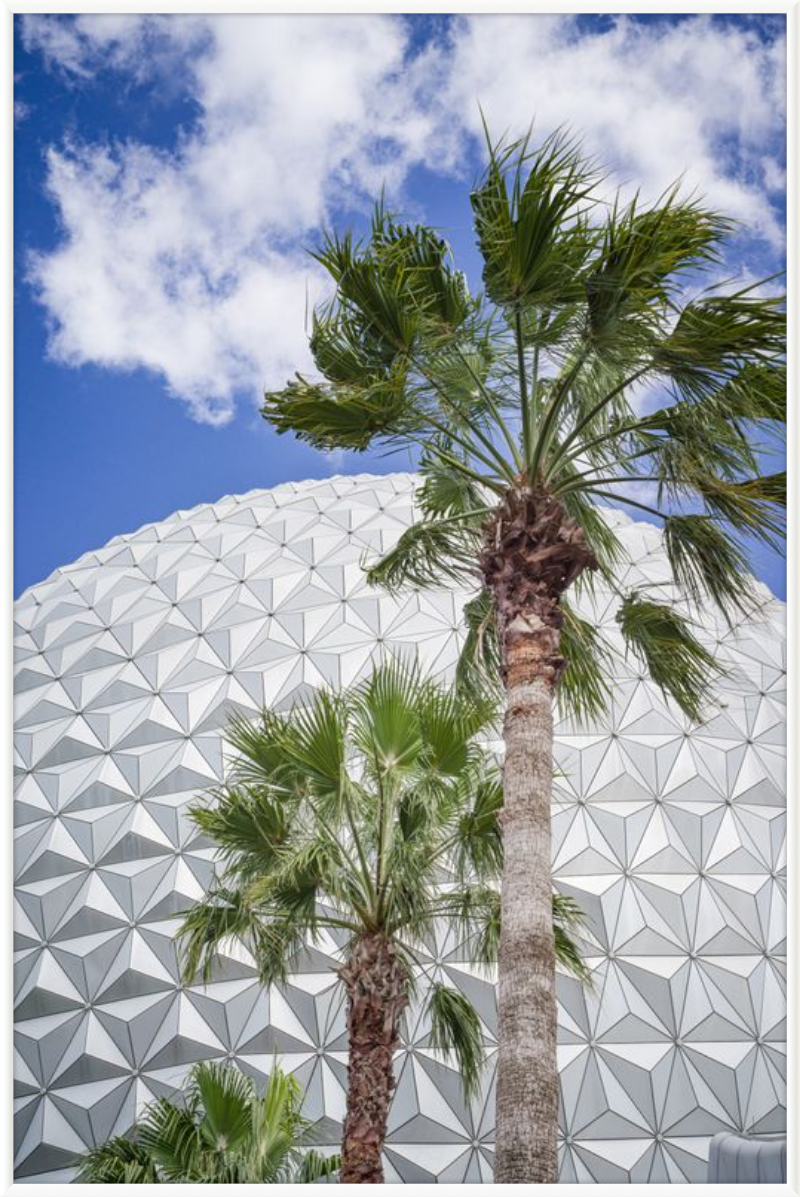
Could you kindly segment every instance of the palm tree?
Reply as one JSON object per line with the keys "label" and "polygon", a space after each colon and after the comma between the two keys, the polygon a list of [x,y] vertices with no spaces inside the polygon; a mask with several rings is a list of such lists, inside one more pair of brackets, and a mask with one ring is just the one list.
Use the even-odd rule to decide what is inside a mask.
{"label": "palm tree", "polygon": [[[337,974],[346,991],[349,1062],[341,1182],[380,1183],[383,1179],[381,1156],[394,1081],[393,1056],[399,1045],[402,1015],[415,991],[415,965],[427,971],[420,954],[438,926],[452,926],[477,961],[494,962],[500,914],[497,884],[503,852],[497,816],[503,799],[496,764],[474,740],[488,729],[497,706],[478,695],[465,699],[391,660],[342,696],[318,691],[308,706],[294,709],[287,718],[267,709],[255,725],[240,719],[233,723],[229,738],[238,755],[213,805],[196,805],[191,817],[220,850],[221,872],[209,895],[187,913],[181,930],[185,977],[210,977],[220,948],[235,940],[249,948],[265,984],[284,979],[304,946],[325,931],[344,938],[344,961]],[[432,1045],[455,1057],[467,1098],[478,1085],[483,1054],[479,1017],[465,995],[434,979],[419,996],[430,1018]],[[563,896],[552,898],[561,961],[580,977],[586,972],[568,932],[579,916],[575,905]]]}
{"label": "palm tree", "polygon": [[89,1151],[79,1159],[76,1183],[117,1184],[186,1183],[309,1183],[332,1175],[339,1169],[339,1157],[324,1157],[306,1147],[311,1126],[302,1114],[302,1091],[296,1079],[276,1067],[268,1077],[264,1094],[259,1096],[251,1079],[234,1067],[205,1062],[192,1067],[179,1105],[162,1096],[148,1107],[130,1137],[118,1137]]}
{"label": "palm tree", "polygon": [[[763,472],[762,463],[785,417],[785,322],[781,298],[764,297],[757,287],[699,289],[705,271],[717,270],[733,223],[675,187],[649,206],[640,199],[602,201],[597,172],[570,136],[558,131],[533,150],[529,139],[489,147],[489,165],[470,196],[483,267],[483,293],[472,296],[443,239],[430,228],[400,224],[379,204],[366,241],[329,233],[315,256],[332,277],[334,296],[314,314],[311,347],[320,378],[295,377],[282,391],[266,394],[263,416],[275,426],[323,449],[364,450],[375,444],[419,452],[421,518],[369,575],[389,587],[468,580],[480,589],[465,611],[468,634],[461,672],[464,684],[491,669],[505,690],[502,926],[499,950],[499,1028],[496,1179],[502,1183],[550,1182],[556,1179],[557,1081],[553,928],[550,916],[550,812],[554,700],[583,719],[603,710],[610,651],[591,621],[579,617],[565,595],[600,574],[618,595],[620,628],[628,650],[689,718],[698,719],[713,676],[713,658],[693,634],[692,608],[711,601],[731,620],[748,607],[747,560],[739,535],[773,544],[780,538],[786,474]],[[661,522],[675,583],[673,593],[623,588],[623,548],[594,500],[618,501]]]}

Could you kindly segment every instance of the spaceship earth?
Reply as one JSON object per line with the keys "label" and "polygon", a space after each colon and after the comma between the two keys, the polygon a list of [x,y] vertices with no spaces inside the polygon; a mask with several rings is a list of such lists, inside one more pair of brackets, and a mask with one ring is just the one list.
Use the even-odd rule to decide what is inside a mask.
{"label": "spaceship earth", "polygon": [[[177,1091],[192,1061],[229,1059],[259,1079],[280,1059],[301,1080],[320,1143],[337,1143],[344,1107],[347,1053],[342,995],[335,976],[340,945],[326,939],[307,951],[288,984],[263,992],[246,952],[230,949],[210,985],[181,985],[174,938],[182,914],[210,883],[215,853],[184,817],[187,804],[221,778],[225,759],[224,728],[231,713],[290,707],[319,686],[352,684],[384,653],[415,655],[434,675],[452,676],[461,640],[461,609],[469,593],[449,588],[389,595],[365,586],[362,561],[388,549],[415,517],[413,474],[329,478],[224,498],[116,538],[28,590],[15,605],[15,1165],[18,1180],[68,1181],[76,1153],[128,1129],[149,1099]],[[704,1181],[709,1137],[719,1129],[776,1132],[785,1127],[785,607],[754,581],[757,611],[733,629],[707,611],[698,633],[726,665],[703,723],[692,726],[624,654],[615,620],[616,601],[599,586],[580,606],[618,648],[609,715],[589,728],[558,719],[553,817],[553,883],[578,900],[587,917],[582,946],[592,971],[591,988],[559,976],[562,1182]],[[469,964],[462,945],[445,937],[430,946],[429,973],[468,993],[481,1013],[488,1057],[481,1093],[467,1106],[451,1062],[431,1048],[425,1019],[412,1007],[400,1053],[385,1156],[387,1182],[489,1182],[492,1176],[494,1015],[493,976]],[[660,530],[607,511],[631,561],[621,582],[672,594]]]}

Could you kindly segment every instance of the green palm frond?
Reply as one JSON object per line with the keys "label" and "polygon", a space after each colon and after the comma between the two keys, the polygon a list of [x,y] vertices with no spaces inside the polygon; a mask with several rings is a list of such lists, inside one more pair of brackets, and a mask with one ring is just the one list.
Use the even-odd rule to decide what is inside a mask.
{"label": "green palm frond", "polygon": [[[473,784],[473,778],[470,768],[471,752],[475,739],[487,730],[497,716],[497,705],[491,695],[479,694],[468,696],[430,681],[420,686],[416,710],[425,743],[425,767],[435,779],[444,778],[455,783]],[[481,751],[478,760],[484,759]]]}
{"label": "green palm frond", "polygon": [[423,520],[406,528],[393,548],[366,570],[368,584],[394,591],[409,585],[425,588],[445,578],[460,583],[474,579],[476,574],[475,559],[478,537],[476,531],[470,528],[468,518],[450,518],[443,520]]}
{"label": "green palm frond", "polygon": [[436,894],[432,901],[435,916],[451,927],[458,938],[468,945],[470,959],[477,964],[488,966],[496,964],[499,944],[501,897],[496,884],[474,881],[468,872],[458,886],[442,890]]}
{"label": "green palm frond", "polygon": [[137,1130],[138,1141],[151,1158],[165,1180],[171,1183],[176,1183],[185,1178],[198,1179],[203,1172],[204,1143],[198,1127],[195,1109],[177,1106],[164,1097],[158,1097],[146,1110]]}
{"label": "green palm frond", "polygon": [[338,292],[340,300],[353,319],[357,319],[368,335],[377,339],[402,359],[412,348],[421,326],[422,313],[413,293],[407,285],[402,270],[392,271],[381,269],[381,263],[372,255],[354,255],[340,278]]}
{"label": "green palm frond", "polygon": [[729,619],[736,613],[742,613],[752,606],[746,558],[730,536],[723,531],[715,520],[705,515],[673,515],[664,520],[664,545],[676,582],[683,592],[698,609],[710,598]]}
{"label": "green palm frond", "polygon": [[782,472],[773,475],[752,478],[737,482],[729,482],[716,478],[706,477],[698,481],[696,489],[709,511],[716,517],[727,522],[738,531],[754,536],[772,547],[779,547],[785,534],[786,474]]}
{"label": "green palm frond", "polygon": [[466,1099],[470,1100],[479,1090],[485,1057],[480,1019],[473,1005],[463,993],[438,982],[433,982],[426,996],[425,1005],[431,1021],[430,1043],[432,1047],[455,1059]]}
{"label": "green palm frond", "polygon": [[319,449],[345,448],[358,452],[364,451],[377,436],[419,431],[424,424],[424,418],[409,401],[405,386],[406,372],[404,367],[398,366],[388,371],[386,378],[371,378],[355,386],[340,385],[332,386],[310,382],[300,376],[289,382],[283,390],[265,393],[262,414],[280,433],[293,432],[301,440]]}
{"label": "green palm frond", "polygon": [[185,983],[192,983],[198,975],[205,984],[209,981],[220,949],[230,942],[238,941],[252,951],[260,943],[263,929],[259,913],[247,900],[243,890],[215,882],[202,900],[194,905],[183,917],[177,938],[181,953],[182,973]]}
{"label": "green palm frond", "polygon": [[573,937],[580,929],[584,920],[584,915],[577,901],[569,896],[554,891],[552,903],[556,959],[563,969],[586,986],[591,986],[591,974]]}
{"label": "green palm frond", "polygon": [[313,703],[293,710],[290,730],[285,739],[285,755],[294,780],[302,781],[309,794],[337,806],[341,799],[341,790],[347,751],[347,715],[340,697],[322,689],[315,697]]}
{"label": "green palm frond", "polygon": [[443,465],[434,454],[423,454],[422,473],[422,483],[415,495],[425,520],[434,522],[456,516],[467,517],[471,526],[477,526],[480,517],[470,515],[487,507],[487,492],[474,480]]}
{"label": "green palm frond", "polygon": [[423,683],[418,669],[407,667],[402,661],[390,658],[383,663],[356,688],[352,695],[353,722],[351,732],[353,744],[366,758],[375,776],[384,777],[391,773],[399,774],[413,769],[418,765],[425,748],[423,730],[417,718],[417,706],[423,692]]}
{"label": "green palm frond", "polygon": [[309,346],[318,369],[329,381],[345,390],[348,386],[359,387],[367,380],[376,389],[390,378],[394,354],[389,352],[377,342],[363,337],[358,326],[347,314],[340,311],[317,310],[314,314]]}
{"label": "green palm frond", "polygon": [[714,678],[721,670],[713,655],[693,634],[689,621],[670,605],[658,603],[633,591],[624,600],[616,617],[625,641],[647,668],[651,677],[664,693],[672,698],[690,719],[699,720]]}
{"label": "green palm frond", "polygon": [[767,420],[785,423],[787,404],[787,368],[779,362],[748,362],[714,394],[714,402],[730,419],[749,420]]}
{"label": "green palm frond", "polygon": [[124,1137],[116,1137],[92,1149],[78,1158],[74,1182],[80,1184],[147,1184],[160,1183],[155,1163],[149,1154],[140,1144]]}
{"label": "green palm frond", "polygon": [[584,919],[584,914],[577,900],[570,896],[554,891],[553,898],[553,921],[565,930],[577,930],[582,926]]}
{"label": "green palm frond", "polygon": [[734,483],[743,474],[749,474],[758,468],[754,445],[736,421],[729,418],[727,413],[717,401],[698,404],[682,401],[652,414],[645,419],[635,443],[646,456],[647,466],[659,487],[659,501],[696,494],[702,495],[704,487]]}
{"label": "green palm frond", "polygon": [[330,1178],[336,1175],[341,1167],[341,1158],[337,1153],[326,1157],[314,1150],[308,1150],[303,1153],[299,1168],[292,1182],[299,1184],[313,1184]]}
{"label": "green palm frond", "polygon": [[[581,295],[581,277],[597,236],[581,216],[581,205],[591,194],[597,182],[597,174],[581,153],[580,146],[561,130],[548,137],[537,150],[531,150],[528,138],[495,147],[489,143],[489,164],[485,174],[470,196],[480,251],[483,259],[483,281],[488,297],[503,309],[520,303],[552,310],[576,301]],[[508,187],[508,167],[513,163],[513,176]]]}
{"label": "green palm frond", "polygon": [[473,307],[464,275],[454,268],[450,249],[446,241],[432,229],[400,223],[379,203],[373,213],[370,258],[382,274],[400,281],[411,307],[422,315],[424,322],[438,328],[456,329],[466,321]]}
{"label": "green palm frond", "polygon": [[502,868],[502,835],[498,819],[503,803],[502,782],[498,768],[486,770],[469,785],[471,801],[457,821],[454,833],[453,854],[457,875],[475,878],[481,880],[499,876]]}
{"label": "green palm frond", "polygon": [[259,1095],[253,1082],[235,1067],[214,1062],[195,1064],[175,1102],[162,1096],[145,1108],[131,1139],[117,1138],[80,1156],[76,1180],[83,1183],[228,1183],[308,1183],[331,1176],[340,1168],[337,1156],[324,1159],[307,1146],[312,1126],[302,1113],[302,1092],[296,1079],[275,1066],[267,1079],[263,1095]]}
{"label": "green palm frond", "polygon": [[590,988],[591,982],[591,973],[573,939],[567,931],[557,922],[554,927],[555,952],[556,960],[566,972],[573,976],[585,986]]}
{"label": "green palm frond", "polygon": [[785,351],[785,314],[781,297],[761,297],[743,292],[736,295],[716,295],[695,300],[683,308],[673,329],[658,347],[655,362],[658,369],[669,376],[684,398],[697,402],[729,380],[737,378],[743,367],[751,363],[780,366],[780,360]]}
{"label": "green palm frond", "polygon": [[218,1152],[237,1150],[251,1130],[251,1108],[256,1095],[251,1079],[236,1069],[209,1062],[204,1062],[196,1066],[191,1075],[189,1091],[203,1112],[198,1127],[199,1133],[208,1149]]}
{"label": "green palm frond", "polygon": [[484,587],[476,597],[466,603],[463,610],[463,618],[466,629],[466,634],[456,667],[456,690],[467,696],[486,694],[498,701],[501,694],[500,657],[493,600],[490,592]]}
{"label": "green palm frond", "polygon": [[618,356],[621,348],[646,351],[657,334],[667,308],[687,272],[719,260],[720,243],[731,227],[730,222],[705,208],[698,201],[682,199],[676,186],[649,208],[643,207],[638,195],[626,207],[614,206],[603,229],[604,243],[599,258],[587,282],[587,307],[589,334],[594,347],[612,357]]}
{"label": "green palm frond", "polygon": [[281,940],[285,934],[292,943],[296,936],[315,931],[318,920],[318,904],[326,893],[337,892],[337,879],[345,862],[343,850],[332,836],[313,836],[285,851],[274,869],[251,884],[246,896],[254,908],[275,912],[275,921],[268,924],[279,951],[283,946]]}
{"label": "green palm frond", "polygon": [[235,866],[239,877],[259,875],[272,866],[290,831],[293,815],[292,804],[285,794],[276,795],[262,788],[229,785],[210,794],[210,802],[196,802],[189,807],[189,817],[196,827],[213,840],[219,851],[221,859]]}
{"label": "green palm frond", "polygon": [[290,737],[287,729],[285,717],[272,710],[265,709],[255,723],[238,712],[230,718],[226,731],[226,739],[237,754],[232,773],[235,782],[245,786],[257,787],[263,784],[265,778],[269,778],[271,786],[291,790],[294,780],[287,752]]}
{"label": "green palm frond", "polygon": [[560,649],[565,662],[565,670],[560,680],[557,694],[560,707],[580,724],[588,724],[603,717],[607,710],[610,699],[609,679],[611,668],[611,651],[596,626],[588,620],[580,617],[566,600],[562,600],[561,607],[564,618],[560,636]]}

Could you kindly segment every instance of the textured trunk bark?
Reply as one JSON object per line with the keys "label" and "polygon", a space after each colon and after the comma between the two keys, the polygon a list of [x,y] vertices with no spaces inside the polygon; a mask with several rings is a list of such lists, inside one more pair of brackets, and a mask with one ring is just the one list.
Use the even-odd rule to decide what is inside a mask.
{"label": "textured trunk bark", "polygon": [[558,1075],[556,1049],[557,1026],[552,905],[550,815],[553,749],[553,697],[564,663],[560,654],[561,596],[583,570],[597,567],[581,528],[567,516],[559,501],[540,490],[524,488],[510,492],[485,526],[481,566],[486,586],[493,593],[506,696],[502,823],[504,848],[498,976],[498,1040],[495,1180],[499,1183],[553,1183],[557,1181]]}
{"label": "textured trunk bark", "polygon": [[[555,959],[552,914],[550,827],[553,733],[551,681],[540,676],[530,681],[519,681],[508,686],[504,731],[505,744],[503,829],[504,849],[500,940],[498,962],[498,1062],[496,1098],[497,1121],[495,1179],[498,1183],[553,1183],[558,1180],[557,1153],[558,1087],[556,1031]],[[511,651],[508,667],[515,665]]]}
{"label": "textured trunk bark", "polygon": [[408,974],[393,947],[384,937],[376,934],[364,936],[356,942],[346,963],[338,973],[346,987],[349,1051],[347,1109],[343,1135],[341,1183],[384,1183],[381,1155],[385,1138],[388,1113],[394,1086],[393,1055],[399,1044],[400,1018],[407,1003]]}

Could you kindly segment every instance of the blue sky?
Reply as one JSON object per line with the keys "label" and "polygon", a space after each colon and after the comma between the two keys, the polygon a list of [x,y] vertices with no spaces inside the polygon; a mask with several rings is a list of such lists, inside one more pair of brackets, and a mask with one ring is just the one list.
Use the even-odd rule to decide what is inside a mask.
{"label": "blue sky", "polygon": [[[308,364],[304,320],[307,302],[323,294],[323,281],[306,251],[323,224],[361,226],[382,185],[396,209],[442,227],[473,284],[480,273],[471,233],[467,191],[480,167],[479,103],[494,130],[523,130],[534,116],[542,133],[567,121],[622,185],[638,184],[651,199],[678,174],[742,223],[726,272],[749,281],[784,267],[784,18],[635,18],[547,16],[401,18],[365,16],[16,17],[15,58],[15,594],[114,535],[223,494],[333,473],[408,468],[403,457],[339,455],[334,460],[271,433],[256,412],[260,393]],[[785,596],[783,561],[760,550],[755,567],[778,595]]]}

